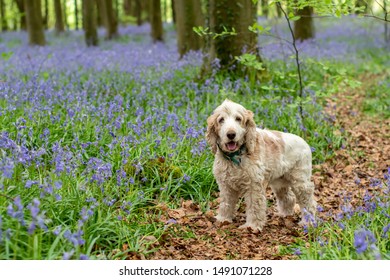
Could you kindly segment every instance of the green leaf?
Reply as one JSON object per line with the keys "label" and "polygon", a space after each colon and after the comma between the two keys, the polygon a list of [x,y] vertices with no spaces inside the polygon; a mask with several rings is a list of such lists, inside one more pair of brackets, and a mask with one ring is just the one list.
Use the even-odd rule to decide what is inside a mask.
{"label": "green leaf", "polygon": [[13,53],[12,51],[8,52],[3,52],[1,55],[4,60],[7,61],[12,57]]}
{"label": "green leaf", "polygon": [[290,18],[288,18],[292,21],[296,21],[300,19],[302,17],[298,16],[294,16]]}

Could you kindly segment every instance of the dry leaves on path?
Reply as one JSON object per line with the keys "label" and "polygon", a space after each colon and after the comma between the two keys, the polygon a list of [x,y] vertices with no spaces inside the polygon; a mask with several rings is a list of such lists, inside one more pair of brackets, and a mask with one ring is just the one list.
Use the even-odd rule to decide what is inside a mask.
{"label": "dry leaves on path", "polygon": [[[244,223],[245,217],[242,206],[232,224],[217,225],[214,217],[218,203],[217,201],[210,201],[208,212],[202,212],[196,204],[191,201],[182,201],[180,208],[171,209],[164,205],[158,206],[162,214],[161,218],[166,225],[166,233],[158,241],[157,251],[147,257],[151,259],[202,259],[206,260],[225,259],[295,259],[295,255],[287,255],[280,251],[281,246],[286,246],[293,243],[296,237],[305,238],[303,231],[298,225],[298,216],[283,218],[277,217],[271,192],[267,192],[270,205],[267,211],[268,221],[262,232],[257,234],[237,228]],[[375,190],[374,178],[383,178],[383,174],[390,165],[390,120],[385,120],[379,122],[359,112],[364,97],[363,93],[364,87],[354,91],[341,93],[329,100],[327,114],[335,116],[335,125],[343,128],[348,136],[348,146],[335,152],[335,157],[320,165],[314,166],[313,179],[317,188],[315,192],[318,203],[323,209],[319,214],[320,218],[327,220],[333,219],[333,214],[338,212],[347,195],[350,199],[349,203],[356,204],[361,203],[365,191]],[[379,77],[364,77],[361,79],[372,82]],[[363,84],[370,86],[368,82]]]}

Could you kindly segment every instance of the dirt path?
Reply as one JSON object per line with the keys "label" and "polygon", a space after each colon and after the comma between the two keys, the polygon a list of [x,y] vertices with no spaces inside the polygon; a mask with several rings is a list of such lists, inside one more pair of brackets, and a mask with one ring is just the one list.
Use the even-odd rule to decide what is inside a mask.
{"label": "dirt path", "polygon": [[[238,226],[245,222],[244,209],[239,209],[237,217],[233,224],[216,226],[213,212],[217,209],[218,202],[214,201],[210,204],[212,211],[203,214],[197,206],[190,201],[183,201],[180,209],[169,209],[163,205],[158,206],[163,213],[162,218],[167,224],[166,234],[160,240],[152,240],[152,246],[159,250],[146,257],[150,259],[275,259],[294,259],[295,255],[283,255],[279,250],[281,245],[287,245],[292,243],[297,236],[305,238],[303,231],[297,224],[299,219],[297,215],[284,219],[276,216],[275,206],[271,194],[269,193],[268,223],[260,234],[255,234],[245,230],[239,230]],[[332,219],[331,213],[337,212],[345,195],[351,196],[353,203],[359,203],[363,196],[363,189],[371,188],[373,178],[383,178],[383,174],[390,165],[390,120],[378,120],[361,113],[361,106],[364,99],[363,91],[373,82],[382,78],[379,76],[365,76],[361,79],[364,86],[358,89],[345,92],[334,97],[330,101],[326,112],[336,117],[335,125],[341,125],[348,136],[347,142],[348,146],[336,152],[334,158],[320,165],[314,167],[313,179],[316,185],[316,198],[323,211],[318,214],[324,220]],[[135,259],[145,258],[142,254],[134,254],[128,256]],[[360,189],[359,184],[366,187]]]}

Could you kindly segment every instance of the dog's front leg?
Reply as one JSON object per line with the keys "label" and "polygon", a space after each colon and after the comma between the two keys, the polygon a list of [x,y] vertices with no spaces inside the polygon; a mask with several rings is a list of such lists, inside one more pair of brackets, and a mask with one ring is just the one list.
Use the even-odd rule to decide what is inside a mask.
{"label": "dog's front leg", "polygon": [[239,199],[239,195],[238,191],[232,189],[226,186],[220,186],[220,203],[218,211],[218,215],[216,217],[217,221],[221,222],[225,222],[226,221],[231,223],[234,216],[235,210],[237,204]]}
{"label": "dog's front leg", "polygon": [[239,228],[250,228],[256,232],[261,231],[266,221],[266,199],[265,188],[261,185],[254,186],[250,186],[245,194],[246,212],[246,223]]}

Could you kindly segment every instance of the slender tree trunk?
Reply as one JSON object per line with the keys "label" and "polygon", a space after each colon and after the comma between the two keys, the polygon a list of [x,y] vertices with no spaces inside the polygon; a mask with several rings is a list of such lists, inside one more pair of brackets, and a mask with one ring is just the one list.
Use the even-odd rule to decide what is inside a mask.
{"label": "slender tree trunk", "polygon": [[163,41],[163,28],[161,14],[161,1],[159,0],[149,0],[150,17],[151,29],[151,36],[154,43],[158,41]]}
{"label": "slender tree trunk", "polygon": [[224,0],[209,0],[209,21],[210,29],[213,34],[221,34],[226,30],[230,31],[234,28],[236,35],[218,36],[210,41],[209,54],[205,60],[202,69],[203,75],[211,72],[213,63],[218,58],[220,70],[232,72],[239,74],[245,75],[245,68],[234,58],[245,53],[249,53],[255,55],[260,63],[261,60],[258,49],[257,35],[248,29],[256,20],[257,5],[251,0],[238,0],[234,1]]}
{"label": "slender tree trunk", "polygon": [[49,14],[48,1],[49,0],[44,0],[44,8],[43,21],[43,25],[46,30],[48,29]]}
{"label": "slender tree trunk", "polygon": [[83,0],[82,2],[83,20],[83,29],[84,27],[86,45],[89,46],[98,46],[97,22],[96,9],[96,5],[95,0]]}
{"label": "slender tree trunk", "polygon": [[67,18],[68,18],[67,15],[67,1],[64,1],[63,4],[62,6],[61,4],[63,17],[63,22],[65,30],[69,30],[69,26]]}
{"label": "slender tree trunk", "polygon": [[105,0],[106,2],[106,17],[107,39],[111,39],[117,37],[118,35],[118,25],[116,13],[113,4],[113,0]]}
{"label": "slender tree trunk", "polygon": [[26,12],[24,0],[15,0],[16,3],[19,11],[20,19],[20,29],[23,30],[27,30]]}
{"label": "slender tree trunk", "polygon": [[74,0],[75,17],[75,29],[78,30],[79,28],[79,16],[78,1],[76,0]]}
{"label": "slender tree trunk", "polygon": [[171,0],[172,17],[173,23],[176,24],[176,14],[175,9],[176,11],[175,6],[175,0]]}
{"label": "slender tree trunk", "polygon": [[132,7],[132,0],[123,0],[123,9],[124,13],[126,16],[130,16],[131,15]]}
{"label": "slender tree trunk", "polygon": [[106,28],[106,39],[110,40],[118,36],[117,26],[117,22],[114,9],[113,6],[113,1],[111,0],[100,0],[100,13],[104,24]]}
{"label": "slender tree trunk", "polygon": [[8,29],[7,19],[6,12],[6,7],[5,2],[4,0],[0,0],[0,8],[1,24],[1,31],[7,31]]}
{"label": "slender tree trunk", "polygon": [[135,0],[134,3],[134,16],[136,17],[137,21],[137,25],[140,26],[141,26],[143,22],[142,13],[143,9],[142,8],[141,0]]}
{"label": "slender tree trunk", "polygon": [[204,22],[205,23],[201,8],[201,0],[175,0],[176,25],[177,35],[177,40],[179,53],[181,57],[190,50],[200,50],[203,46],[203,38],[196,34],[193,30],[193,26],[204,26]]}
{"label": "slender tree trunk", "polygon": [[313,8],[308,6],[304,7],[304,8],[297,11],[297,15],[301,16],[301,18],[294,22],[294,33],[296,40],[304,41],[305,40],[312,38],[314,38],[315,34],[314,23],[312,18]]}
{"label": "slender tree trunk", "polygon": [[64,32],[64,24],[63,20],[62,9],[61,0],[54,0],[54,4],[55,18],[55,30],[56,34],[59,34]]}
{"label": "slender tree trunk", "polygon": [[32,45],[45,45],[45,39],[43,25],[41,7],[41,1],[39,0],[25,0],[24,5],[25,3],[27,28],[29,36],[29,44]]}
{"label": "slender tree trunk", "polygon": [[261,3],[261,8],[263,16],[266,16],[264,17],[268,18],[269,10],[268,0],[262,0]]}

